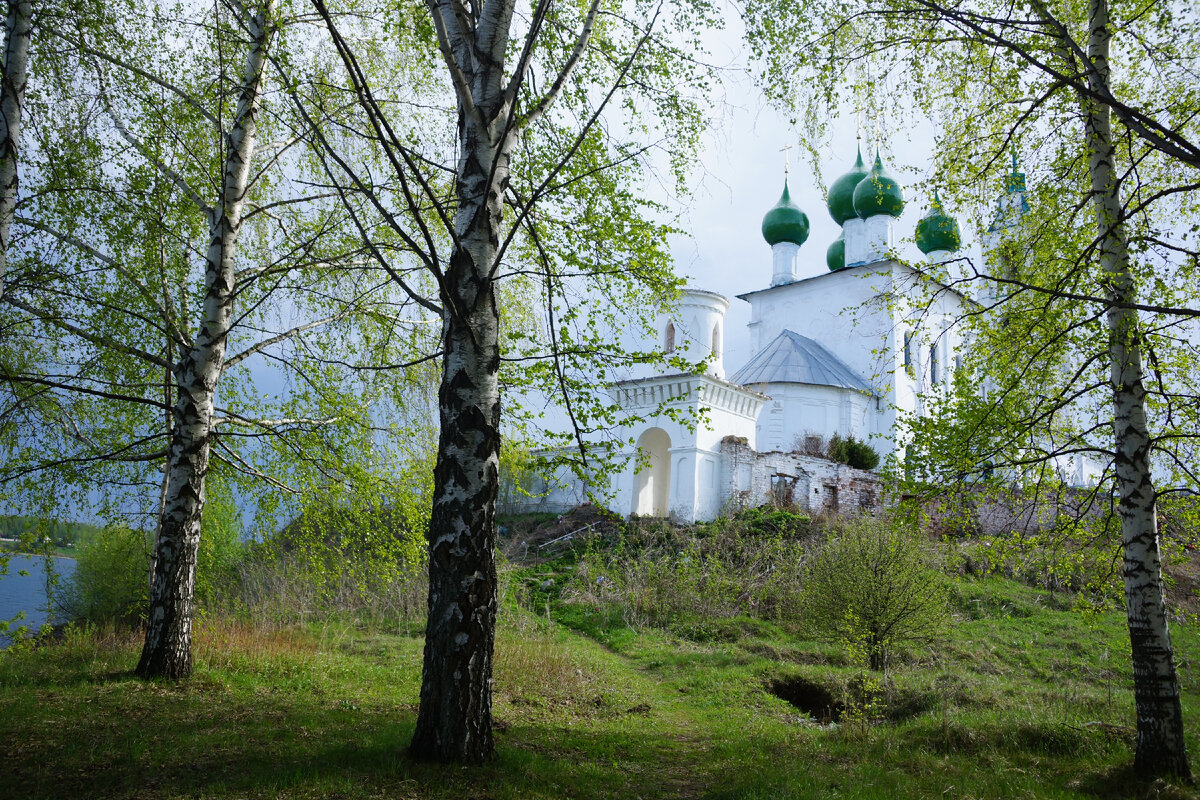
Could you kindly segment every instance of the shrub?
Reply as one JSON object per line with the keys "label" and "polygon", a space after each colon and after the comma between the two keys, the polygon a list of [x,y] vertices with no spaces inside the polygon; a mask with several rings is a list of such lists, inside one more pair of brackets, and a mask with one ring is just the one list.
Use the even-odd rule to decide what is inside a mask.
{"label": "shrub", "polygon": [[864,442],[860,442],[851,438],[848,443],[849,449],[848,465],[858,469],[869,470],[875,469],[880,461],[880,456],[873,448]]}
{"label": "shrub", "polygon": [[65,614],[72,619],[98,623],[112,622],[132,624],[144,618],[149,602],[149,563],[153,534],[124,527],[110,527],[105,533],[85,543],[79,550],[73,575],[63,588],[60,604]]}
{"label": "shrub", "polygon": [[805,570],[802,600],[807,627],[819,637],[845,644],[851,653],[875,670],[884,670],[894,646],[901,644],[926,644],[939,637],[948,621],[945,593],[939,573],[930,568],[926,542],[909,535],[888,521],[859,518],[830,529],[828,539],[814,552]]}
{"label": "shrub", "polygon": [[767,506],[742,510],[733,517],[735,521],[746,524],[748,533],[760,535],[780,535],[788,537],[799,537],[808,533],[811,523],[811,517],[787,508],[775,508]]}
{"label": "shrub", "polygon": [[[154,532],[133,530],[123,526],[110,526],[83,540],[77,555],[75,573],[65,586],[60,605],[71,619],[98,623],[134,624],[144,619],[149,605],[149,567],[154,544]],[[198,607],[202,610],[212,607],[235,581],[238,565],[244,556],[241,514],[228,487],[221,479],[210,474],[207,496],[201,519],[202,532],[197,557],[195,596]]]}
{"label": "shrub", "polygon": [[880,460],[878,453],[867,443],[859,441],[853,436],[843,438],[836,433],[830,438],[827,448],[826,455],[830,459],[858,469],[869,470],[876,468]]}

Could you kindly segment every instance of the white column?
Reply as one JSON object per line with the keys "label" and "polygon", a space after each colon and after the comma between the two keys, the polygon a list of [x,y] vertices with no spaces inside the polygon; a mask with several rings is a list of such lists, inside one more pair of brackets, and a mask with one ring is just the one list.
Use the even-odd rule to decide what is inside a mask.
{"label": "white column", "polygon": [[775,286],[792,282],[798,279],[798,257],[799,245],[785,241],[773,245],[773,273],[771,285]]}

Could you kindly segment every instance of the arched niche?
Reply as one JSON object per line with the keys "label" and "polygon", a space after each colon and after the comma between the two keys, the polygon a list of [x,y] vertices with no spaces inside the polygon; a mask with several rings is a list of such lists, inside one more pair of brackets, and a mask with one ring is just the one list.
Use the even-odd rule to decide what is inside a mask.
{"label": "arched niche", "polygon": [[640,516],[666,517],[669,513],[669,499],[671,472],[670,450],[671,442],[669,435],[662,428],[653,427],[643,432],[637,441],[641,469],[635,477],[635,487],[632,512]]}

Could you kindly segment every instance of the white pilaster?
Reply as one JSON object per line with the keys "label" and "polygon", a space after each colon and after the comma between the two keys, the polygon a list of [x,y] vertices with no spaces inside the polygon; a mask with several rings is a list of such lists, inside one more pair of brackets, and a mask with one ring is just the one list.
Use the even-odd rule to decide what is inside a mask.
{"label": "white pilaster", "polygon": [[856,217],[846,220],[843,226],[843,233],[845,244],[845,266],[849,266],[867,263],[866,254],[866,238],[865,221]]}

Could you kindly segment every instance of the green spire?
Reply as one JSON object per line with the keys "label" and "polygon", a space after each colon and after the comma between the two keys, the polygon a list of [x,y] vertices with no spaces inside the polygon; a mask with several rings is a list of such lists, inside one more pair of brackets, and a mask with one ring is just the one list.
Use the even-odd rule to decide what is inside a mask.
{"label": "green spire", "polygon": [[830,246],[827,250],[827,264],[830,271],[837,271],[845,267],[845,245],[844,234],[841,234]]}
{"label": "green spire", "polygon": [[956,220],[945,213],[941,200],[935,187],[934,195],[929,212],[918,222],[916,230],[916,242],[919,249],[925,254],[937,251],[957,251],[961,245],[961,234]]}
{"label": "green spire", "polygon": [[809,235],[809,221],[806,215],[791,201],[786,178],[783,193],[778,203],[764,216],[761,229],[765,240],[773,246],[782,242],[788,242],[801,246]]}
{"label": "green spire", "polygon": [[872,170],[856,186],[853,193],[853,206],[857,216],[864,219],[882,214],[898,218],[902,213],[905,203],[903,188],[884,168],[878,149]]}
{"label": "green spire", "polygon": [[869,172],[864,165],[860,146],[855,164],[851,170],[834,181],[829,190],[827,202],[827,207],[832,218],[841,226],[847,220],[855,217],[853,196],[856,187]]}

